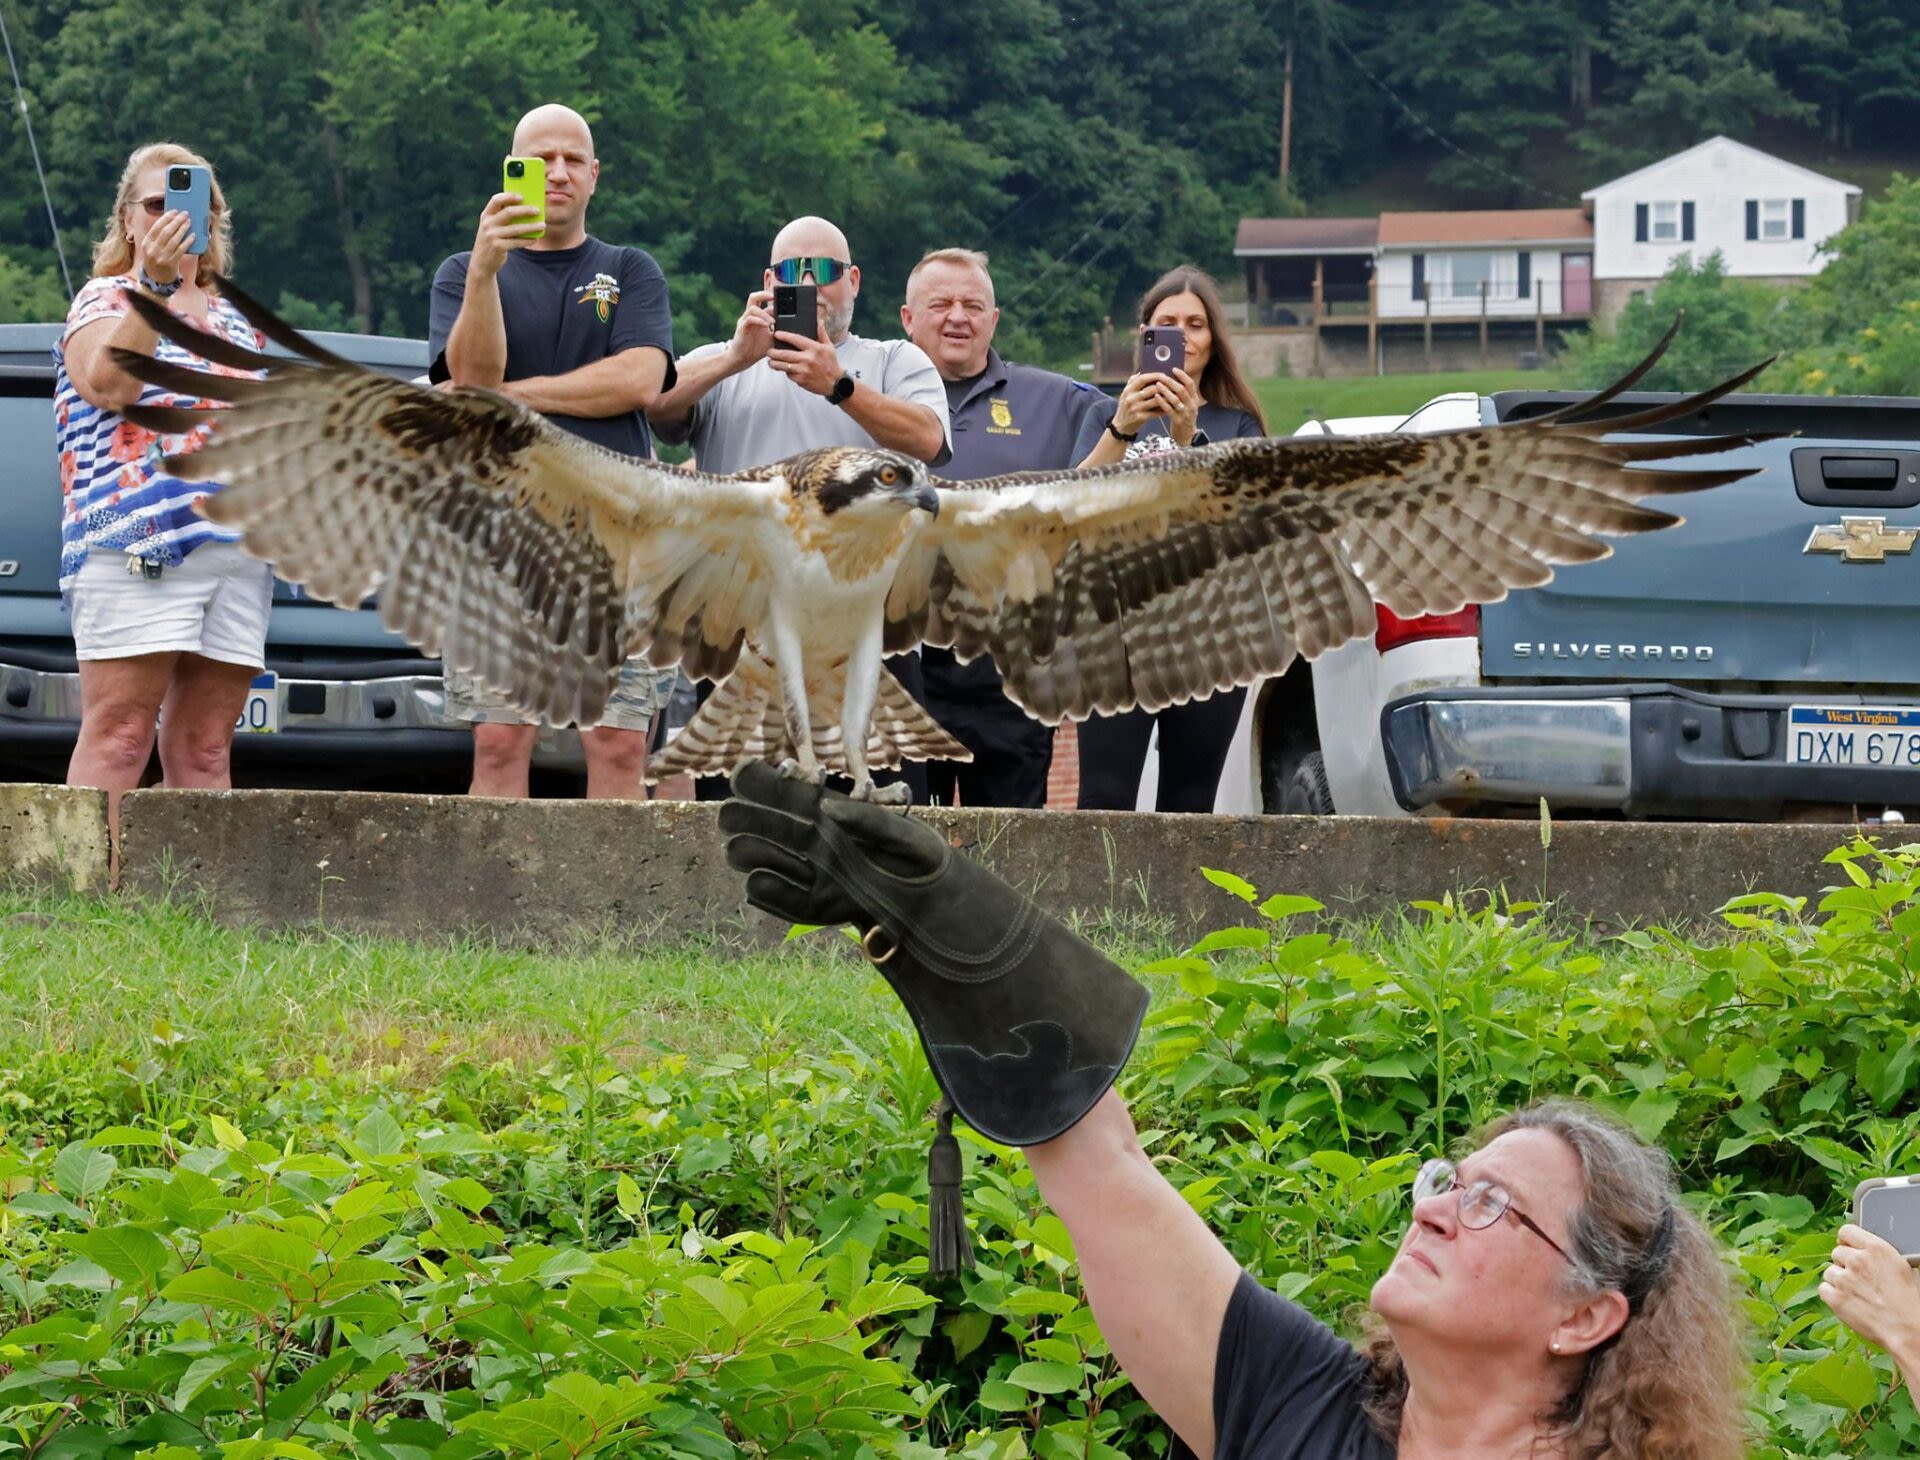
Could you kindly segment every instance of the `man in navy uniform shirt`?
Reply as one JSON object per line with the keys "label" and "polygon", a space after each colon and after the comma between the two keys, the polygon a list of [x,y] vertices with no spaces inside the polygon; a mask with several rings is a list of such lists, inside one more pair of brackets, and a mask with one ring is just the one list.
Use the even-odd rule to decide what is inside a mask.
{"label": "man in navy uniform shirt", "polygon": [[[1078,431],[1101,398],[1089,387],[1052,372],[1004,362],[991,345],[999,317],[986,254],[952,247],[925,254],[909,276],[901,320],[908,335],[931,359],[946,385],[953,455],[940,474],[960,481],[1018,471],[1069,468]],[[971,763],[936,762],[927,766],[932,800],[970,806],[1042,807],[1045,801],[1053,732],[1006,697],[998,671],[986,656],[961,665],[950,651],[927,646],[921,653],[927,708],[975,757]]]}

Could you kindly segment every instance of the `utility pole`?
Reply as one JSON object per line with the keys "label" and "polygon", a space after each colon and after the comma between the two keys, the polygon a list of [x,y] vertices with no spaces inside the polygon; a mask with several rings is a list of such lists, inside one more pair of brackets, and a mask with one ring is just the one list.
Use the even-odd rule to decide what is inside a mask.
{"label": "utility pole", "polygon": [[1283,85],[1283,107],[1280,164],[1280,180],[1283,192],[1290,192],[1290,163],[1292,118],[1294,38],[1289,34],[1285,43]]}

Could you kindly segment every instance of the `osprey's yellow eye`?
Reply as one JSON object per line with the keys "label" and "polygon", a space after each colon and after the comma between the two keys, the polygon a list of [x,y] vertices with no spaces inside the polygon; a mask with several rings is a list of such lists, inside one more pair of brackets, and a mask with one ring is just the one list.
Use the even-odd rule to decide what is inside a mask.
{"label": "osprey's yellow eye", "polygon": [[899,480],[900,473],[895,466],[888,465],[881,468],[879,475],[880,481],[885,485],[891,486]]}

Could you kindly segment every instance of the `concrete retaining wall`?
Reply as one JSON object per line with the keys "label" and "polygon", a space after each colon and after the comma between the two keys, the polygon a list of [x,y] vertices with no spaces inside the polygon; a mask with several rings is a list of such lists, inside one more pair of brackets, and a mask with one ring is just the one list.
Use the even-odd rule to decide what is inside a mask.
{"label": "concrete retaining wall", "polygon": [[[410,938],[474,932],[535,945],[610,928],[667,938],[742,925],[738,884],[725,866],[711,805],[495,802],[443,797],[283,792],[140,792],[124,798],[123,888],[140,894],[190,894],[226,920],[280,927],[314,922]],[[1559,823],[1548,864],[1533,822],[1181,817],[1136,814],[926,811],[951,839],[1057,909],[1097,916],[1151,913],[1190,933],[1236,919],[1243,909],[1199,874],[1203,866],[1235,871],[1265,892],[1306,893],[1343,912],[1371,913],[1460,890],[1499,890],[1514,898],[1551,897],[1564,911],[1609,925],[1704,922],[1723,900],[1754,888],[1812,895],[1834,880],[1821,858],[1848,834],[1836,827]],[[104,795],[55,787],[0,785],[0,880],[98,894],[109,886]]]}
{"label": "concrete retaining wall", "polygon": [[[141,792],[125,797],[122,887],[135,893],[193,895],[225,920],[279,926],[313,923],[412,938],[475,932],[535,945],[612,927],[665,938],[743,925],[738,882],[726,868],[711,805],[496,802],[449,797],[276,792]],[[1036,891],[1052,908],[1094,915],[1151,913],[1190,933],[1237,920],[1247,910],[1200,876],[1202,866],[1235,871],[1263,891],[1311,894],[1341,912],[1376,912],[1457,890],[1498,889],[1519,900],[1550,896],[1564,911],[1609,925],[1704,922],[1724,899],[1755,888],[1810,895],[1835,880],[1820,859],[1848,835],[1840,826],[1641,825],[1567,822],[1557,826],[1548,867],[1534,822],[1179,817],[1132,813],[922,812],[1016,884]],[[104,803],[97,793],[0,786],[0,876],[98,890],[105,886]]]}

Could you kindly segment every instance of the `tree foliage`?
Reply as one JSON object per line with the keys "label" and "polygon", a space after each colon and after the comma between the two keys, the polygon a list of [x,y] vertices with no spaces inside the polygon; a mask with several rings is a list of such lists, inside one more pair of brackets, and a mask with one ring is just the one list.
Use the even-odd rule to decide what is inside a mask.
{"label": "tree foliage", "polygon": [[[1421,168],[1457,207],[1569,204],[1594,176],[1719,130],[1802,153],[1899,148],[1920,120],[1920,35],[1901,0],[1471,0],[1437,11],[1409,0],[1198,0],[1181,7],[1117,0],[1096,12],[1050,0],[959,0],[934,8],[899,0],[725,0],[701,7],[646,0],[260,0],[216,14],[117,0],[15,0],[6,14],[70,267],[80,273],[131,148],[168,135],[213,158],[234,204],[241,275],[301,318],[413,333],[424,328],[426,282],[442,257],[467,245],[518,114],[543,100],[565,100],[593,120],[603,169],[594,230],[650,248],[668,269],[681,336],[691,344],[726,330],[780,223],[803,211],[824,211],[845,225],[864,270],[868,327],[890,320],[907,268],[926,247],[962,243],[993,254],[1008,347],[1027,356],[1080,359],[1089,332],[1168,266],[1192,259],[1230,278],[1235,218],[1302,209],[1391,167]],[[0,130],[0,158],[18,182],[0,206],[0,253],[27,273],[0,275],[0,305],[42,314],[56,262],[23,126]],[[1293,96],[1286,185],[1280,175],[1287,56]]]}

